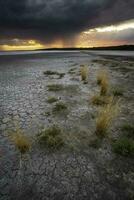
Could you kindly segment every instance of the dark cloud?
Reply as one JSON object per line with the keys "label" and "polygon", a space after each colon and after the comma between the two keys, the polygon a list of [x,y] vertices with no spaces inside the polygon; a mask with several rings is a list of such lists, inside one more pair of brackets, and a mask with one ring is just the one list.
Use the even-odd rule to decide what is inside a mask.
{"label": "dark cloud", "polygon": [[92,27],[107,25],[120,22],[125,20],[134,19],[134,14],[133,10],[134,6],[134,0],[0,0],[0,39],[11,39],[15,38],[24,39],[33,39],[38,40],[42,42],[51,42],[58,38],[59,39],[66,40],[66,38],[71,38],[82,31],[88,28]]}

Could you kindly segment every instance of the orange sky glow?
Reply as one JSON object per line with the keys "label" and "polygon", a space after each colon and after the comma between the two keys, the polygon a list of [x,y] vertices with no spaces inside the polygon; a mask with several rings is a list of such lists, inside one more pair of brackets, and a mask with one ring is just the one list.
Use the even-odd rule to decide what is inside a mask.
{"label": "orange sky glow", "polygon": [[33,40],[25,40],[25,41],[14,38],[13,41],[16,43],[14,44],[4,44],[0,45],[0,50],[5,51],[24,50],[44,49],[45,48],[54,48],[73,47],[90,47],[109,46],[115,46],[117,45],[130,44],[124,40],[121,40],[117,38],[115,39],[110,36],[114,34],[116,36],[124,31],[129,30],[129,29],[134,31],[134,20],[130,20],[121,24],[108,26],[104,27],[99,27],[92,29],[87,30],[79,34],[75,39],[73,43],[69,42],[74,45],[72,46],[68,43],[61,40],[58,40],[50,44],[41,44],[40,42]]}

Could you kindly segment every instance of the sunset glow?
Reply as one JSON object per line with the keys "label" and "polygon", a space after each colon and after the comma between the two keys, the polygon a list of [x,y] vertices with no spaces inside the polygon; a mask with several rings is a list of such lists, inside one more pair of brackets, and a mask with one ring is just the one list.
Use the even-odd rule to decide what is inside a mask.
{"label": "sunset glow", "polygon": [[[104,27],[99,27],[82,32],[78,35],[76,36],[74,41],[73,42],[71,41],[66,42],[60,39],[57,40],[51,43],[42,43],[38,41],[34,40],[22,40],[17,38],[13,39],[8,43],[0,45],[0,50],[5,51],[24,50],[33,50],[37,49],[54,48],[74,47],[83,47],[81,48],[88,47],[86,48],[90,47],[109,46],[113,46],[127,44],[131,43],[130,44],[134,43],[134,41],[127,41],[127,37],[125,40],[125,38],[128,32],[128,37],[130,29],[131,31],[130,33],[134,32],[134,20],[130,20],[123,23],[117,25],[113,25]],[[122,34],[126,33],[125,34],[125,35]],[[121,40],[120,38],[121,35]]]}

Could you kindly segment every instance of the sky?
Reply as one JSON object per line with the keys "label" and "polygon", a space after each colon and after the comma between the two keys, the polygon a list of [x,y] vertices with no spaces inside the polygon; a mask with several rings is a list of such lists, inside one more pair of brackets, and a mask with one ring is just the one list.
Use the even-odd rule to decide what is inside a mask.
{"label": "sky", "polygon": [[0,0],[0,50],[29,50],[45,48],[64,47],[87,47],[108,46],[112,46],[128,44],[134,44],[134,0]]}

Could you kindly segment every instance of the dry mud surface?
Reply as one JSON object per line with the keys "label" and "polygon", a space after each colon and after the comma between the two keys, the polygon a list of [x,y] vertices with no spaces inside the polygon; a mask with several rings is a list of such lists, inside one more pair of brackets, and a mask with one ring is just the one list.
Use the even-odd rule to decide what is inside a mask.
{"label": "dry mud surface", "polygon": [[[52,53],[47,53],[28,55],[19,55],[15,56],[7,55],[0,56],[0,200],[96,200],[132,200],[134,197],[134,157],[125,157],[115,154],[112,150],[111,143],[111,139],[116,139],[122,134],[121,127],[124,123],[128,123],[133,124],[134,108],[134,61],[132,57],[100,56],[94,55],[87,52],[72,52]],[[105,137],[97,149],[89,145],[95,133],[95,119],[98,107],[92,105],[89,100],[99,89],[96,83],[96,73],[102,68],[108,69],[110,77],[110,83],[113,87],[118,86],[123,89],[123,94],[120,105],[121,109],[119,116],[114,122],[109,132],[109,137]],[[42,127],[49,127],[56,123],[68,137],[65,147],[57,151],[49,152],[45,149],[40,148],[38,143],[34,142],[31,150],[23,161],[22,165],[21,174],[19,168],[19,154],[10,140],[8,136],[9,132],[16,128],[16,123],[30,137],[34,138]],[[53,113],[53,108],[56,103],[50,105],[47,101],[52,95],[66,104],[67,108],[66,112],[57,113]],[[89,69],[88,84],[83,84],[80,77],[80,65],[86,64]],[[59,91],[49,91],[47,85],[51,84],[61,84],[64,89]],[[45,75],[44,72],[48,70],[55,71],[66,74],[62,77],[55,75]]]}

